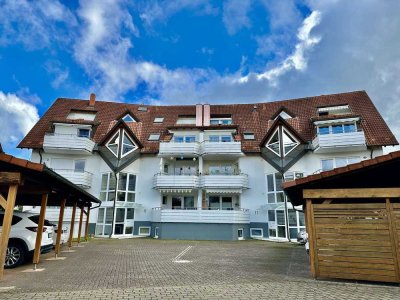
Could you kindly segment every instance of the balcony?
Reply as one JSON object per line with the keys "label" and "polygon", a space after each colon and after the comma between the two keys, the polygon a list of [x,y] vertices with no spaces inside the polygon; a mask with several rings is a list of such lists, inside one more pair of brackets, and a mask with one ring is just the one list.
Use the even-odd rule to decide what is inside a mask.
{"label": "balcony", "polygon": [[152,221],[155,222],[188,223],[213,223],[228,224],[239,223],[241,224],[246,223],[250,223],[250,214],[248,209],[220,210],[211,210],[192,208],[194,209],[166,209],[157,207],[152,209]]}
{"label": "balcony", "polygon": [[367,149],[365,136],[363,131],[357,131],[355,132],[317,135],[312,142],[312,145],[315,153],[345,152],[350,151],[361,151]]}
{"label": "balcony", "polygon": [[193,175],[173,175],[155,174],[153,181],[153,187],[158,190],[162,191],[163,190],[190,190],[195,189],[199,187],[199,176]]}
{"label": "balcony", "polygon": [[227,142],[216,142],[204,141],[202,144],[201,150],[201,154],[206,156],[209,155],[220,155],[227,156],[225,155],[234,156],[242,156],[243,154],[241,150],[241,142],[239,141]]}
{"label": "balcony", "polygon": [[162,142],[161,141],[159,148],[159,157],[178,156],[180,156],[187,157],[187,156],[191,157],[200,155],[200,145],[198,142],[188,143],[163,142]]}
{"label": "balcony", "polygon": [[73,183],[83,188],[90,188],[92,184],[92,180],[93,174],[89,172],[86,171],[80,172],[70,169],[54,169],[54,171],[63,177],[67,179]]}
{"label": "balcony", "polygon": [[201,186],[209,191],[213,190],[217,191],[219,189],[223,189],[228,191],[230,190],[235,191],[239,190],[240,191],[248,188],[248,178],[247,174],[227,175],[222,174],[220,175],[205,175],[201,177]]}
{"label": "balcony", "polygon": [[44,137],[43,148],[45,152],[50,153],[58,153],[81,154],[91,154],[95,145],[95,142],[88,138],[82,137],[78,137],[77,135],[69,134],[58,134],[54,133],[52,134],[46,134]]}

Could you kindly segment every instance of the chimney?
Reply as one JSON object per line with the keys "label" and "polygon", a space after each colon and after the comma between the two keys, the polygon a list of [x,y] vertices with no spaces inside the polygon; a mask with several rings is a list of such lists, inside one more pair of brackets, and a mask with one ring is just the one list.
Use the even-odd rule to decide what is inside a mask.
{"label": "chimney", "polygon": [[204,107],[204,111],[203,126],[210,126],[210,105],[208,104],[206,104],[202,107]]}
{"label": "chimney", "polygon": [[91,93],[90,96],[89,102],[89,106],[90,106],[94,107],[96,99],[96,95],[93,93]]}
{"label": "chimney", "polygon": [[202,126],[203,121],[202,112],[202,106],[201,104],[197,104],[196,107],[196,126]]}

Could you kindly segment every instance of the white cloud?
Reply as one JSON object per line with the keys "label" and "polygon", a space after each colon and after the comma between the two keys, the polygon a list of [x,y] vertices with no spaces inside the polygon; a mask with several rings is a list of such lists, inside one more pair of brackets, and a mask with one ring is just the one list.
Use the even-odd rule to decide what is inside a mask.
{"label": "white cloud", "polygon": [[251,0],[226,0],[223,5],[223,21],[228,33],[232,36],[234,34],[243,28],[248,28],[251,26],[251,22],[248,16],[248,13],[251,7]]}
{"label": "white cloud", "polygon": [[19,141],[24,137],[39,119],[38,111],[35,106],[32,105],[23,100],[16,95],[10,93],[6,94],[0,91],[0,126],[1,130],[0,141],[6,151],[14,150]]}

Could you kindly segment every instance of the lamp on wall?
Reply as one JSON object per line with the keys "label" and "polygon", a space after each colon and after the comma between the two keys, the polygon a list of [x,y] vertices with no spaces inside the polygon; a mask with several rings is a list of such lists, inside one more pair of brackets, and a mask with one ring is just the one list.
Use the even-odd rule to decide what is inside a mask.
{"label": "lamp on wall", "polygon": [[196,157],[193,157],[193,161],[196,161]]}

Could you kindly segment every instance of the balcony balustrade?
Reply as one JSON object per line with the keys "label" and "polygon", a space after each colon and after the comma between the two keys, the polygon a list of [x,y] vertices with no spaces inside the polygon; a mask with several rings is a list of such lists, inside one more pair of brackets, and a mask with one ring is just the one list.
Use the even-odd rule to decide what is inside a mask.
{"label": "balcony balustrade", "polygon": [[67,179],[73,183],[84,188],[90,188],[92,184],[92,180],[93,174],[89,172],[85,171],[76,171],[72,169],[54,169],[55,172]]}
{"label": "balcony balustrade", "polygon": [[44,151],[48,153],[58,153],[81,154],[91,154],[95,145],[95,142],[88,138],[84,137],[78,137],[77,135],[69,134],[59,134],[55,133],[49,134],[50,133],[44,135],[43,147]]}
{"label": "balcony balustrade", "polygon": [[343,152],[350,151],[361,151],[367,149],[366,144],[366,140],[365,135],[363,131],[358,131],[354,132],[342,133],[320,134],[313,139],[312,144],[315,153]]}

